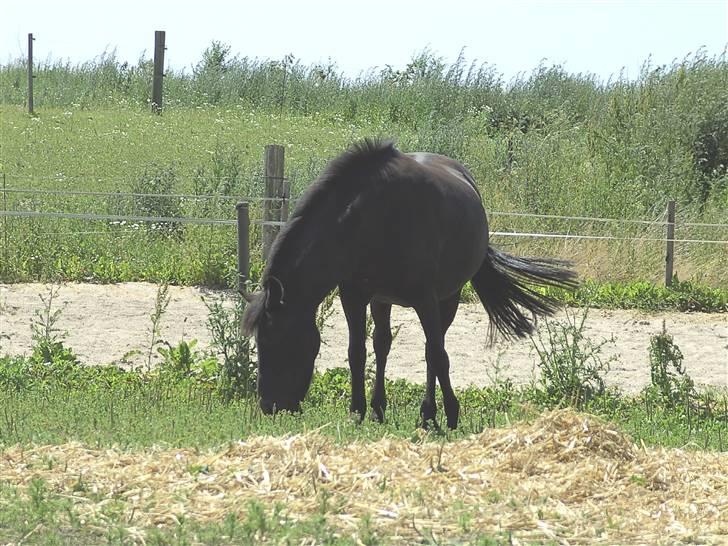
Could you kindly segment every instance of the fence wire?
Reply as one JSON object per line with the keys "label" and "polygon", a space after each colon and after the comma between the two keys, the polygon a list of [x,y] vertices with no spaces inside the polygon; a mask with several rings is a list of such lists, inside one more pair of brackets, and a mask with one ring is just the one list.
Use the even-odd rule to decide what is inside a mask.
{"label": "fence wire", "polygon": [[[233,226],[237,222],[231,218],[212,218],[189,216],[137,214],[112,214],[27,210],[0,210],[0,218],[39,218],[95,221],[164,224],[183,224]],[[288,197],[266,197],[223,195],[171,194],[52,190],[13,187],[2,189],[4,208],[8,208],[6,201],[8,195],[51,195],[61,197],[95,197],[136,200],[141,199],[168,199],[191,200],[246,201],[255,203],[276,202],[290,205],[296,202]],[[490,233],[493,237],[536,239],[591,240],[689,243],[694,244],[728,245],[728,240],[708,237],[675,237],[671,239],[651,235],[632,236],[571,232],[565,233],[557,231],[539,231],[497,230]],[[501,218],[536,219],[575,223],[592,223],[639,226],[649,228],[668,227],[664,213],[660,219],[633,219],[570,215],[543,214],[513,211],[490,211],[487,216],[494,219]],[[676,228],[699,228],[728,229],[728,224],[692,222],[677,222]],[[252,225],[281,227],[287,222],[257,219],[250,220]],[[100,234],[104,231],[76,231],[77,234]],[[120,205],[116,209],[127,208]],[[218,207],[218,213],[223,211]]]}

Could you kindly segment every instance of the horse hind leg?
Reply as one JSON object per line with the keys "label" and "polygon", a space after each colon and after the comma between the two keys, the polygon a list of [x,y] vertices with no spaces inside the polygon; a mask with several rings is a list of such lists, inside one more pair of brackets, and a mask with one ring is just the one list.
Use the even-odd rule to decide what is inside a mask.
{"label": "horse hind leg", "polygon": [[435,379],[439,381],[443,395],[444,406],[448,427],[452,429],[456,428],[459,418],[459,404],[451,385],[449,375],[449,358],[445,349],[444,339],[446,333],[453,321],[459,305],[460,291],[446,300],[433,304],[416,307],[426,338],[427,381],[425,397],[421,406],[421,415],[423,426],[436,421]]}
{"label": "horse hind leg", "polygon": [[391,325],[390,321],[391,317],[391,304],[387,304],[375,301],[372,301],[370,306],[375,328],[373,334],[373,341],[376,360],[376,373],[371,405],[374,416],[380,423],[384,421],[384,415],[387,405],[385,386],[385,370],[388,356],[392,342]]}
{"label": "horse hind leg", "polygon": [[365,381],[366,346],[366,308],[368,297],[354,287],[346,285],[340,285],[340,298],[349,329],[349,339],[348,356],[351,375],[351,398],[350,411],[359,421],[363,420],[366,412]]}

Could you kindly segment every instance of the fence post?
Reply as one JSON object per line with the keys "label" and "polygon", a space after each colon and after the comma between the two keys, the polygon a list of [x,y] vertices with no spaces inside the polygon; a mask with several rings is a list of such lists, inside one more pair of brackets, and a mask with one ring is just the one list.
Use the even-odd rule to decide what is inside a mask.
{"label": "fence post", "polygon": [[28,110],[29,114],[34,114],[33,95],[33,43],[34,39],[32,33],[28,33],[28,59],[27,63],[28,75]]}
{"label": "fence post", "polygon": [[[285,149],[282,145],[266,145],[264,157],[265,195],[263,206],[263,222],[280,222],[285,221],[282,214],[285,195],[284,173]],[[263,223],[263,259],[267,260],[272,245],[280,229],[280,225],[270,225]]]}
{"label": "fence post", "polygon": [[666,252],[665,283],[665,287],[671,287],[673,275],[674,257],[675,222],[675,201],[671,199],[668,203],[667,212],[667,225]]}
{"label": "fence post", "polygon": [[238,291],[241,295],[246,288],[245,284],[249,276],[249,227],[250,223],[249,214],[249,204],[246,202],[240,202],[236,204],[237,226],[237,256],[238,278]]}
{"label": "fence post", "polygon": [[[5,213],[3,216],[3,238],[4,242],[3,249],[3,264],[7,264],[8,262],[7,256],[8,248],[7,216]],[[7,203],[6,180],[6,176],[5,172],[2,173],[3,189],[3,211],[7,213],[8,208]],[[4,272],[4,266],[0,270]]]}
{"label": "fence post", "polygon": [[160,115],[162,111],[163,97],[164,58],[165,46],[165,31],[155,31],[154,61],[152,95],[152,112]]}

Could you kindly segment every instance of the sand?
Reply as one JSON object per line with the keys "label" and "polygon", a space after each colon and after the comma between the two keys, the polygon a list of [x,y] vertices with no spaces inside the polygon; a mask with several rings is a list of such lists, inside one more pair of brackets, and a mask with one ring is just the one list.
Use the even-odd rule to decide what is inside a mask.
{"label": "sand", "polygon": [[[600,352],[602,360],[615,358],[606,377],[609,384],[618,386],[626,392],[637,392],[650,382],[649,353],[650,336],[660,332],[663,322],[682,352],[687,371],[697,384],[728,387],[728,315],[695,313],[647,313],[638,311],[593,309],[588,311],[585,327],[585,335],[595,343],[614,338]],[[64,343],[75,351],[82,362],[90,364],[117,363],[142,366],[146,364],[157,286],[149,283],[121,283],[110,285],[82,284],[64,284],[59,289],[56,309],[62,309],[56,325],[65,336]],[[452,382],[457,386],[490,384],[495,377],[510,378],[517,384],[527,383],[538,376],[537,357],[531,340],[487,342],[488,316],[479,304],[463,304],[445,340],[450,357]],[[48,295],[49,286],[40,284],[0,284],[0,354],[22,355],[31,352],[31,320],[44,306],[38,294]],[[206,324],[208,312],[201,297],[213,300],[223,293],[198,288],[169,287],[170,303],[161,320],[160,338],[172,344],[182,340],[198,339],[197,350],[207,350],[210,346],[210,336]],[[405,378],[418,382],[425,381],[424,337],[415,313],[410,309],[395,307],[392,314],[392,326],[399,331],[394,341],[387,369],[388,378]],[[335,311],[322,331],[323,345],[316,364],[319,369],[346,366],[347,327],[337,300]],[[584,310],[572,309],[566,311],[579,317]],[[566,320],[563,310],[554,320]],[[154,350],[153,362],[158,362],[159,357]]]}

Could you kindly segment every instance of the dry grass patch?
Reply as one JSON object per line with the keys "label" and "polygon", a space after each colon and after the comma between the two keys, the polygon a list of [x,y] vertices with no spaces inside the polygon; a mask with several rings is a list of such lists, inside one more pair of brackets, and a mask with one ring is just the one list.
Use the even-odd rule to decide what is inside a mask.
{"label": "dry grass patch", "polygon": [[53,492],[72,499],[79,513],[103,521],[104,506],[114,502],[133,532],[141,537],[150,525],[174,525],[182,517],[202,522],[220,521],[231,512],[243,514],[252,499],[271,505],[282,502],[287,516],[296,520],[326,511],[328,521],[345,535],[358,527],[366,516],[391,541],[410,542],[427,531],[439,540],[485,533],[513,532],[514,541],[545,540],[573,544],[651,544],[689,542],[716,544],[728,542],[728,454],[670,449],[649,449],[635,445],[632,440],[595,417],[564,410],[543,414],[538,420],[452,442],[390,439],[341,445],[319,431],[285,438],[258,437],[215,451],[152,448],[141,451],[90,448],[77,444],[6,448],[0,455],[0,480],[24,492],[34,478],[44,479]]}

